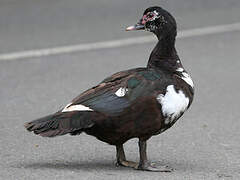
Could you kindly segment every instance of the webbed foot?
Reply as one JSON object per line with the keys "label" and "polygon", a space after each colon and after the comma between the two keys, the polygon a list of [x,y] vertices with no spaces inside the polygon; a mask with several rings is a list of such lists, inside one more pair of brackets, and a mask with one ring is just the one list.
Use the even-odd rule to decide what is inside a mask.
{"label": "webbed foot", "polygon": [[116,166],[117,166],[129,167],[137,169],[138,167],[138,163],[130,161],[125,160],[121,160],[121,161],[116,162]]}
{"label": "webbed foot", "polygon": [[158,165],[158,166],[153,163],[145,163],[143,164],[139,164],[139,167],[138,165],[137,170],[149,171],[158,172],[172,172],[173,170],[174,169],[170,167],[165,165]]}

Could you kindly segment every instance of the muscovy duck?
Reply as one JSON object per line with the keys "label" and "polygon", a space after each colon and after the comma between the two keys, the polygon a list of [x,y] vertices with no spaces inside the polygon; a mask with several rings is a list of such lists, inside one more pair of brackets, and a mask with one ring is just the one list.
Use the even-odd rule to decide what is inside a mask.
{"label": "muscovy duck", "polygon": [[[193,98],[194,91],[193,82],[189,75],[185,70],[182,65],[175,48],[175,40],[177,33],[177,27],[174,17],[168,12],[162,8],[157,6],[147,8],[144,12],[143,16],[137,24],[126,29],[127,31],[140,30],[146,30],[155,34],[158,38],[158,42],[151,54],[148,62],[147,67],[127,70],[119,72],[105,79],[98,85],[84,92],[74,99],[58,112],[25,124],[26,129],[44,137],[52,137],[66,134],[77,135],[84,132],[95,137],[100,140],[116,147],[116,156],[118,165],[135,168],[140,170],[157,171],[171,171],[172,169],[166,166],[157,167],[148,162],[146,150],[146,142],[151,136],[160,134],[173,125],[191,105]],[[139,147],[140,159],[139,163],[127,161],[124,152],[123,144],[131,138],[139,138]]]}

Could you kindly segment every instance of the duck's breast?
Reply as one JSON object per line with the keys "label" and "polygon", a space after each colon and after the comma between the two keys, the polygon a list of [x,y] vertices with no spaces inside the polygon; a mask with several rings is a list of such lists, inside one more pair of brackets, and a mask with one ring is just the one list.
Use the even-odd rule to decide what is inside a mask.
{"label": "duck's breast", "polygon": [[166,89],[166,93],[164,94],[160,94],[157,96],[157,100],[161,105],[161,107],[162,113],[165,119],[165,124],[168,124],[173,122],[179,118],[188,107],[189,103],[189,99],[184,93],[184,91],[175,89],[174,85],[168,85]]}

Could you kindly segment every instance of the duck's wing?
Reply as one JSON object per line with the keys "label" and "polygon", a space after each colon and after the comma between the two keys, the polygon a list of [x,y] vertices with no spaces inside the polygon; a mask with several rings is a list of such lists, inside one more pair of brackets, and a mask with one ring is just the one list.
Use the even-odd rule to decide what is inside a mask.
{"label": "duck's wing", "polygon": [[116,116],[128,108],[134,103],[136,99],[142,96],[146,95],[146,92],[151,90],[152,87],[150,82],[145,79],[141,78],[143,76],[138,73],[148,71],[144,68],[132,69],[134,70],[123,71],[115,74],[109,77],[104,80],[98,85],[84,92],[74,99],[70,105],[62,111],[74,110],[78,111],[85,110],[98,112],[107,115],[112,116]]}
{"label": "duck's wing", "polygon": [[[108,78],[107,78],[98,85],[84,92],[77,97],[70,103],[62,109],[56,113],[27,123],[26,122],[25,126],[28,130],[40,135],[43,136],[51,137],[59,135],[63,135],[69,133],[74,134],[72,135],[81,133],[83,129],[91,128],[95,123],[96,117],[100,117],[99,118],[107,116],[113,117],[114,116],[118,116],[122,113],[126,112],[134,106],[134,103],[142,103],[141,101],[146,97],[154,97],[153,94],[156,89],[159,91],[159,86],[164,87],[164,81],[161,81],[159,75],[153,72],[143,68],[120,72],[115,74]],[[158,83],[154,83],[155,80]]]}

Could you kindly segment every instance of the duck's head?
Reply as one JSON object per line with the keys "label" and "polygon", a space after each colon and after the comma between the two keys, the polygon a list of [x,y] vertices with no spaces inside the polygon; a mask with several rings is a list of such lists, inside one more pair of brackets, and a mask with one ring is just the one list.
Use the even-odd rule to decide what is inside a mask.
{"label": "duck's head", "polygon": [[176,22],[173,16],[168,12],[160,7],[156,6],[152,7],[150,7],[145,10],[142,17],[138,23],[132,26],[128,26],[130,27],[126,28],[126,31],[141,30],[146,30],[152,32],[158,36],[159,37],[163,37],[171,33],[176,35],[176,31],[177,27]]}

